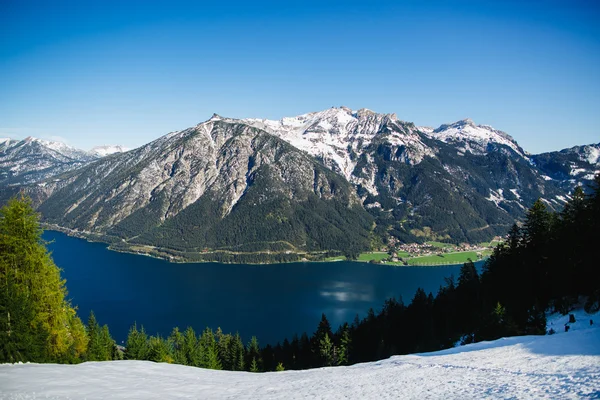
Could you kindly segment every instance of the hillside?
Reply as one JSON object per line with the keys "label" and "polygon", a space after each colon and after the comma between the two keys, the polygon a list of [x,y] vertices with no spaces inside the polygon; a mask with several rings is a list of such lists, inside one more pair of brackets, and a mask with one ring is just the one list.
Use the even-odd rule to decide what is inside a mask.
{"label": "hillside", "polygon": [[[135,150],[109,156],[87,166],[63,175],[57,180],[31,190],[32,194],[43,202],[39,208],[46,221],[64,227],[99,235],[123,249],[145,250],[156,247],[174,250],[184,255],[189,252],[202,253],[205,260],[230,261],[231,252],[280,252],[284,258],[287,253],[332,250],[363,250],[369,247],[373,219],[362,207],[351,185],[343,178],[323,166],[313,158],[282,140],[261,130],[215,116],[208,121],[190,129],[169,134]],[[228,253],[206,254],[206,249],[228,251]]]}
{"label": "hillside", "polygon": [[[177,398],[185,399],[198,398],[222,399],[229,398],[260,399],[331,398],[408,399],[555,398],[597,398],[600,394],[600,330],[597,319],[594,328],[585,327],[589,318],[580,313],[577,317],[582,326],[567,333],[562,332],[549,336],[521,336],[474,344],[437,352],[392,357],[386,360],[349,366],[255,374],[244,372],[215,371],[183,366],[136,361],[90,362],[78,365],[32,364],[0,365],[0,396],[4,399],[32,399],[41,397],[56,399],[79,398],[95,399],[106,398],[122,399],[137,398],[154,399]],[[562,326],[564,317],[552,320]]]}

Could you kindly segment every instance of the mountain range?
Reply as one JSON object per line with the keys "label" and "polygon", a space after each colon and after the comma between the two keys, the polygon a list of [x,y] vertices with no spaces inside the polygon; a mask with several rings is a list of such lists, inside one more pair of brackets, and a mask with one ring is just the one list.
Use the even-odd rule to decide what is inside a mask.
{"label": "mountain range", "polygon": [[141,147],[127,152],[82,152],[63,145],[29,138],[22,141],[0,140],[0,184],[5,197],[22,188],[33,197],[46,222],[78,234],[112,243],[114,248],[178,258],[229,261],[252,260],[252,254],[285,261],[316,254],[325,255],[333,250],[350,255],[391,242],[420,242],[426,240],[461,242],[480,242],[505,233],[538,197],[552,208],[560,208],[576,185],[586,185],[600,169],[600,143],[536,155],[527,154],[510,135],[466,119],[434,129],[399,120],[395,114],[381,114],[365,109],[355,111],[345,107],[334,108],[279,120],[227,118],[215,115],[197,126],[171,133]]}
{"label": "mountain range", "polygon": [[88,152],[72,147],[60,142],[46,140],[30,137],[21,140],[16,140],[8,138],[0,138],[0,186],[13,186],[38,182],[67,171],[78,168],[101,157],[111,154],[127,150],[120,146],[98,146]]}

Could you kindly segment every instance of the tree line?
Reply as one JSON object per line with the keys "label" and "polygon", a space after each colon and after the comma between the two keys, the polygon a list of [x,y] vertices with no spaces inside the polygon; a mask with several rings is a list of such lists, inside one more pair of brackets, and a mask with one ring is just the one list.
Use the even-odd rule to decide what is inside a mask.
{"label": "tree line", "polygon": [[334,332],[324,313],[314,333],[297,335],[274,345],[260,346],[255,336],[245,346],[240,336],[208,328],[198,334],[190,326],[182,332],[176,327],[168,337],[151,336],[135,324],[131,327],[124,349],[115,344],[106,325],[101,327],[92,313],[84,327],[69,303],[65,300],[66,290],[58,272],[43,244],[37,216],[26,199],[12,200],[0,212],[0,347],[0,362],[30,361],[76,362],[90,360],[132,359],[174,363],[206,368],[256,372],[344,365],[381,359],[392,355],[439,350],[463,344],[513,335],[546,334],[545,311],[552,310],[566,313],[583,299],[587,311],[594,312],[600,308],[600,271],[596,267],[597,247],[600,228],[600,176],[588,195],[578,187],[561,212],[551,212],[540,199],[527,211],[523,224],[511,228],[504,243],[497,246],[480,273],[471,260],[462,266],[458,277],[449,277],[435,295],[418,289],[408,305],[401,299],[387,299],[380,311],[370,310],[365,318],[341,326]]}

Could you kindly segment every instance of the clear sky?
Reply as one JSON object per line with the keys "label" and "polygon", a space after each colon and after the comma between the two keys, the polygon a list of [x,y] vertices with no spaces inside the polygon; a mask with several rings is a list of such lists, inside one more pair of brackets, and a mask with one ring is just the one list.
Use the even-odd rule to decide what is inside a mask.
{"label": "clear sky", "polygon": [[62,138],[69,144],[85,149],[102,144],[142,145],[170,131],[183,129],[208,119],[213,112],[233,118],[255,117],[276,119],[343,105],[356,109],[365,107],[378,112],[396,112],[400,119],[434,127],[468,117],[481,124],[489,124],[512,135],[528,151],[535,153],[600,141],[600,3],[594,0],[536,1],[339,1],[195,1],[52,1],[0,0],[0,136]]}

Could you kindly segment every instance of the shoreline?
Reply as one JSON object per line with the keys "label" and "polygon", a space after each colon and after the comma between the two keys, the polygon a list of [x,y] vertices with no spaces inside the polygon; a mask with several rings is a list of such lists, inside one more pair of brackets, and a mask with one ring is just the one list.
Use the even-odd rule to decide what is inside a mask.
{"label": "shoreline", "polygon": [[[214,263],[231,264],[268,265],[277,264],[304,263],[354,262],[399,268],[406,267],[435,268],[453,266],[464,264],[464,262],[453,262],[429,264],[413,264],[403,265],[392,262],[377,262],[373,263],[368,260],[350,260],[346,259],[324,260],[309,259],[306,256],[314,256],[328,252],[309,253],[297,253],[289,252],[285,253],[271,252],[251,252],[246,253],[240,252],[216,251],[204,252],[200,253],[196,252],[190,252],[195,255],[222,253],[229,255],[234,258],[254,254],[285,255],[292,255],[305,256],[295,260],[286,261],[278,260],[261,262],[241,261],[223,261],[199,259],[191,259],[183,255],[181,251],[176,250],[159,248],[147,245],[132,245],[119,238],[85,231],[81,231],[63,227],[55,224],[45,223],[41,223],[43,230],[58,232],[62,233],[68,236],[84,240],[91,243],[100,243],[106,245],[106,249],[114,252],[144,256],[166,261],[175,264]],[[113,244],[119,244],[137,248],[116,248]],[[473,260],[473,262],[485,261],[489,256],[487,256],[479,260]],[[149,251],[142,251],[145,247]],[[179,254],[168,254],[170,253],[181,253]]]}

